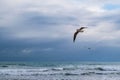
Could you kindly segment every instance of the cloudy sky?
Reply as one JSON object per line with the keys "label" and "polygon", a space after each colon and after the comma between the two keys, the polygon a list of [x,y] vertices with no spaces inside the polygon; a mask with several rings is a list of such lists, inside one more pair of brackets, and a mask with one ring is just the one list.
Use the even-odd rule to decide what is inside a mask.
{"label": "cloudy sky", "polygon": [[[0,61],[120,61],[120,1],[118,0],[0,0]],[[85,26],[89,27],[85,30],[85,32],[78,35],[75,43],[73,43],[73,34],[76,29],[82,27],[80,26]],[[87,48],[91,48],[90,50]]]}

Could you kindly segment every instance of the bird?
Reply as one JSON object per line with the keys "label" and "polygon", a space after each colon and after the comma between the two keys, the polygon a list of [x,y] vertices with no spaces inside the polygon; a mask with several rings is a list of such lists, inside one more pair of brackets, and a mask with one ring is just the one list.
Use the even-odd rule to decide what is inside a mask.
{"label": "bird", "polygon": [[73,42],[75,42],[76,37],[79,32],[84,32],[83,28],[84,29],[88,27],[81,27],[80,29],[76,29],[76,33],[75,31],[73,38]]}
{"label": "bird", "polygon": [[89,50],[91,50],[90,46],[88,49]]}

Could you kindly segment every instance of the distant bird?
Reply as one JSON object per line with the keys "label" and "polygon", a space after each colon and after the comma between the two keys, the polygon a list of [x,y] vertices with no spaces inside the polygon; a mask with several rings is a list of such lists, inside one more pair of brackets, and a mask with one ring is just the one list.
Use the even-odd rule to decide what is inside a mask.
{"label": "distant bird", "polygon": [[91,48],[87,48],[90,50],[91,50]]}
{"label": "distant bird", "polygon": [[79,32],[84,32],[83,28],[84,29],[88,27],[81,27],[79,30],[78,28],[74,34],[73,41],[74,43],[76,38],[76,37]]}

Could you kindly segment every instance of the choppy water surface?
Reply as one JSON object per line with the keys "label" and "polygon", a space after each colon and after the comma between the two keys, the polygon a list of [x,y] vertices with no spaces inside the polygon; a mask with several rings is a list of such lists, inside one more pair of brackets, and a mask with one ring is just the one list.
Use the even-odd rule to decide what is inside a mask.
{"label": "choppy water surface", "polygon": [[63,62],[65,63],[59,62],[0,62],[0,80],[120,80],[120,63],[102,63],[84,62]]}

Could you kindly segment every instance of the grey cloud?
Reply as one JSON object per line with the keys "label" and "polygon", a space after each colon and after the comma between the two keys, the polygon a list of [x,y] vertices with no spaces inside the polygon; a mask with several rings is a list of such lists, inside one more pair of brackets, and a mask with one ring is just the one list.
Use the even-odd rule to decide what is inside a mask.
{"label": "grey cloud", "polygon": [[[12,58],[11,60],[18,58],[20,59],[18,60],[32,59],[47,60],[45,59],[52,60],[50,59],[56,60],[60,60],[64,59],[65,60],[69,59],[78,60],[86,60],[84,59],[91,60],[92,58],[96,59],[101,57],[98,57],[104,55],[104,53],[109,52],[104,49],[104,51],[102,51],[103,47],[108,47],[105,49],[112,49],[113,47],[113,51],[116,51],[116,45],[120,44],[119,41],[119,35],[120,31],[118,27],[119,27],[119,20],[120,22],[119,14],[119,10],[111,11],[113,12],[104,9],[103,6],[108,3],[113,3],[118,4],[114,1],[109,1],[101,0],[103,1],[95,0],[82,1],[74,0],[61,0],[59,1],[53,0],[50,2],[47,0],[34,1],[30,0],[23,1],[23,0],[16,1],[12,0],[10,4],[8,0],[2,5],[0,5],[2,8],[0,12],[1,17],[0,20],[0,56],[1,54],[0,59],[2,60],[6,58]],[[73,34],[76,29],[80,27],[81,26],[88,26],[88,28],[86,32],[81,35],[79,35],[77,39],[75,44],[72,43],[72,40]],[[96,56],[96,58],[90,54],[88,50],[84,46],[90,47],[89,46],[94,48],[93,52]],[[0,4],[4,3],[2,2],[0,3]],[[45,1],[42,3],[40,2]],[[111,56],[113,53],[112,51]],[[119,0],[118,3],[119,5]],[[87,57],[85,56],[88,55]]]}
{"label": "grey cloud", "polygon": [[23,24],[26,23],[28,25],[33,25],[40,26],[41,27],[45,25],[49,26],[53,26],[57,25],[55,26],[60,25],[70,25],[75,23],[76,21],[77,23],[77,18],[69,16],[70,15],[66,16],[62,16],[58,14],[59,15],[48,15],[50,14],[46,15],[42,14],[38,14],[24,13],[23,17],[22,15],[23,19]]}

